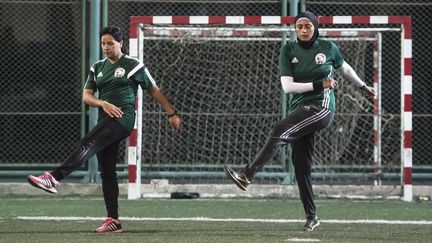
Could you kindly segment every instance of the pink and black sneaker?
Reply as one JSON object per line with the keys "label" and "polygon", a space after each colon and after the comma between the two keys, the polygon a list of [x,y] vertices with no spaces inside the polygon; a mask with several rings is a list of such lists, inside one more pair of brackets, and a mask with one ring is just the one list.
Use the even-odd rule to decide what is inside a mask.
{"label": "pink and black sneaker", "polygon": [[121,233],[123,230],[121,225],[120,220],[111,218],[112,217],[108,217],[106,220],[102,221],[101,225],[96,230],[95,228],[95,233],[103,233],[108,232]]}
{"label": "pink and black sneaker", "polygon": [[52,193],[56,194],[57,192],[56,188],[55,188],[59,183],[50,173],[46,172],[42,175],[37,177],[32,175],[28,176],[28,182],[35,187],[42,189],[50,193]]}

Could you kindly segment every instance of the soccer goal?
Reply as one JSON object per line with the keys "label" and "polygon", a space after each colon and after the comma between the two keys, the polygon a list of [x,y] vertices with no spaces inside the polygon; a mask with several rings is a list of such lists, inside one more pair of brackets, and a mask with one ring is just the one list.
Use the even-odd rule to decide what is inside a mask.
{"label": "soccer goal", "polygon": [[[129,188],[129,198],[141,198],[141,178],[167,178],[178,183],[219,183],[225,179],[222,168],[224,162],[240,168],[253,159],[265,141],[274,123],[282,118],[286,105],[286,97],[281,91],[278,72],[278,57],[284,35],[292,33],[294,17],[266,16],[131,16],[129,37],[130,55],[143,61],[182,116],[183,126],[179,138],[168,133],[166,116],[155,103],[139,91],[136,105],[138,118],[128,146]],[[403,186],[403,200],[412,201],[412,158],[411,25],[411,19],[407,16],[320,16],[320,35],[335,42],[340,48],[345,59],[369,85],[374,85],[378,95],[371,101],[354,90],[353,86],[336,72],[336,79],[341,80],[337,93],[337,113],[332,126],[318,133],[316,142],[313,177],[326,183],[365,184],[397,183]],[[257,174],[256,183],[271,184],[285,184],[290,176],[289,160],[282,155]],[[386,89],[389,84],[397,87],[393,92]]]}

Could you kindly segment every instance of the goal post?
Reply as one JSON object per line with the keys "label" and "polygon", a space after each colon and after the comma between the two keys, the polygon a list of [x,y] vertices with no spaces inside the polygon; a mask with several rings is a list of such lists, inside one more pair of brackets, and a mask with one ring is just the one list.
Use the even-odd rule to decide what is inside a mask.
{"label": "goal post", "polygon": [[[128,199],[140,198],[141,169],[145,165],[152,170],[144,172],[146,176],[157,176],[166,177],[183,174],[192,181],[199,181],[202,174],[214,179],[221,175],[221,162],[232,162],[231,158],[239,160],[239,165],[244,163],[241,158],[249,158],[256,153],[251,147],[259,147],[258,143],[266,137],[272,123],[281,118],[277,107],[280,103],[272,104],[270,100],[279,98],[273,95],[280,92],[279,80],[273,76],[261,87],[253,77],[258,75],[260,80],[267,78],[260,73],[274,73],[275,62],[262,64],[249,61],[255,58],[276,60],[275,51],[271,52],[265,48],[275,49],[273,44],[270,48],[261,43],[280,38],[276,33],[287,30],[294,22],[294,16],[133,16],[130,18],[129,35],[130,55],[140,59],[146,64],[149,53],[143,54],[148,49],[163,50],[173,47],[166,53],[158,52],[161,56],[154,65],[161,69],[159,76],[174,82],[183,82],[189,80],[172,80],[169,72],[191,72],[202,80],[187,88],[194,89],[193,96],[187,94],[183,97],[174,96],[174,103],[187,104],[188,109],[180,110],[186,123],[203,129],[196,136],[200,136],[201,147],[188,148],[187,144],[192,142],[186,136],[195,134],[183,134],[182,142],[187,148],[183,151],[173,151],[175,146],[166,146],[169,148],[156,148],[151,158],[142,154],[147,148],[142,148],[142,134],[148,131],[137,131],[145,126],[142,120],[143,97],[140,90],[136,103],[137,113],[136,125],[129,139],[128,155],[129,185]],[[381,157],[382,147],[395,142],[390,139],[385,141],[386,133],[381,132],[392,126],[393,116],[381,125],[385,117],[381,104],[381,32],[397,30],[400,35],[400,116],[399,127],[400,149],[400,175],[404,201],[412,201],[412,69],[412,39],[411,17],[407,16],[319,16],[319,22],[328,38],[337,38],[347,43],[350,38],[355,42],[372,41],[372,44],[355,45],[347,44],[346,48],[360,56],[367,55],[373,45],[373,58],[366,61],[373,61],[373,70],[364,67],[365,60],[359,60],[359,68],[373,73],[371,80],[378,94],[374,99],[373,105],[367,105],[366,101],[351,93],[345,96],[338,93],[338,106],[345,107],[346,112],[341,112],[331,129],[322,133],[319,137],[338,136],[343,138],[333,141],[337,145],[331,153],[339,155],[340,146],[346,143],[362,143],[360,137],[367,133],[368,144],[372,139],[372,150],[370,154],[375,174],[382,174]],[[152,116],[151,123],[160,126],[153,128],[149,124],[146,129],[162,129],[163,122],[158,109],[150,105],[150,109],[145,109],[144,115]],[[186,165],[182,164],[173,156],[165,158],[158,171],[153,170],[155,166],[142,163],[143,160],[154,160],[164,156],[163,151],[178,154]],[[286,172],[282,171],[276,166],[269,165],[269,170],[261,173],[261,176],[284,176]],[[252,39],[258,49],[263,49],[259,54],[248,54],[249,47],[238,43],[246,43]],[[226,76],[234,80],[240,79],[235,86],[217,84],[219,80],[218,74],[222,80]],[[185,57],[184,66],[164,58],[164,56]],[[158,134],[156,140],[148,138],[154,144],[167,144],[163,135]],[[322,168],[326,168],[325,161],[339,159],[339,156],[316,158],[322,162]],[[227,97],[220,94],[225,89],[237,89],[238,95],[232,92]],[[341,168],[361,166],[361,161],[346,165],[342,164]],[[350,108],[362,103],[359,113],[350,112]],[[232,56],[224,56],[221,49],[228,46]],[[195,159],[200,162],[207,157],[215,163],[192,163]],[[355,159],[358,154],[352,152],[344,160]],[[217,40],[223,44],[207,44],[207,39]],[[328,148],[324,145],[317,148],[315,155]],[[242,68],[247,68],[248,74],[244,77],[237,76],[244,72]],[[163,44],[163,40],[171,38],[173,44]],[[153,45],[146,45],[145,38],[153,40]],[[233,53],[240,50],[245,54],[241,57]],[[344,154],[350,153],[351,147],[346,146]],[[194,167],[194,171],[187,171],[186,166]],[[174,47],[179,43],[186,46],[181,48]],[[177,166],[176,171],[170,171],[171,166]],[[364,113],[371,112],[372,120]],[[252,140],[248,144],[239,140]],[[237,62],[231,62],[232,58],[238,58]],[[365,128],[360,129],[358,124],[363,124]],[[208,105],[214,107],[210,113]],[[234,109],[223,109],[227,105]],[[359,151],[367,156],[369,152]],[[208,76],[198,76],[198,72]],[[253,81],[244,81],[245,77]],[[212,144],[207,148],[206,143]],[[250,126],[253,121],[258,122]],[[380,183],[378,178],[376,184]]]}

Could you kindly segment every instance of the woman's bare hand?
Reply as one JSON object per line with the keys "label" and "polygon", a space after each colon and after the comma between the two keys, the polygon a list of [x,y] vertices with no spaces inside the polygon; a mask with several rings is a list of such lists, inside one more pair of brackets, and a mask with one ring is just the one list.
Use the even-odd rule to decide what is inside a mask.
{"label": "woman's bare hand", "polygon": [[124,113],[123,112],[120,107],[118,107],[106,101],[104,101],[102,105],[102,108],[104,111],[106,113],[111,117],[121,118]]}

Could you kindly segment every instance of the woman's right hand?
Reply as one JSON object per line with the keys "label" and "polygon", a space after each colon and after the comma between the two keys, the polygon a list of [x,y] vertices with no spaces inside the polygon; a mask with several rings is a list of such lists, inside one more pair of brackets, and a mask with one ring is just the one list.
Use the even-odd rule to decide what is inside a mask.
{"label": "woman's right hand", "polygon": [[102,106],[102,108],[104,111],[106,113],[111,117],[121,118],[124,113],[123,112],[120,107],[118,107],[106,101],[103,101]]}

